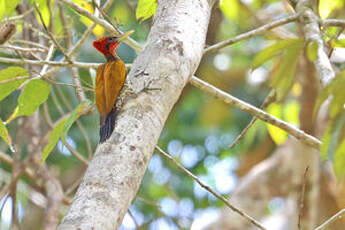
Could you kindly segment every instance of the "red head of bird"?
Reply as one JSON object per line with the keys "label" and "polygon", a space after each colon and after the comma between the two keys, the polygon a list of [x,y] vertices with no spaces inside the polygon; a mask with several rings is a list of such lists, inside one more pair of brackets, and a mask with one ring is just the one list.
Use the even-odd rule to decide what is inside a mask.
{"label": "red head of bird", "polygon": [[107,58],[107,60],[110,60],[116,58],[116,50],[120,43],[131,34],[135,31],[131,30],[118,37],[114,36],[109,36],[103,37],[93,42],[93,46]]}

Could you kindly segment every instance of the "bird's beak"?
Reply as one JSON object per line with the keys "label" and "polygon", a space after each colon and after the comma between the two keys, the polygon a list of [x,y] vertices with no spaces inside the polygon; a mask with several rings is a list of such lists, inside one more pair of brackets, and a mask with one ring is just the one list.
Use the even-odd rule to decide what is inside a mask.
{"label": "bird's beak", "polygon": [[135,32],[133,31],[135,30],[131,30],[127,32],[120,36],[117,40],[119,42],[121,42],[125,39],[130,35]]}

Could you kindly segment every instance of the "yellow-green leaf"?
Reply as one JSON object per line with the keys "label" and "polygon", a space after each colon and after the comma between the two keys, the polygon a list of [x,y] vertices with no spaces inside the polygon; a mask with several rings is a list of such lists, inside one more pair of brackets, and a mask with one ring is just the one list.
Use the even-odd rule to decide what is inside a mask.
{"label": "yellow-green leaf", "polygon": [[[73,2],[80,6],[91,13],[94,13],[94,9],[90,3],[88,1],[84,0],[73,0]],[[98,37],[103,36],[104,32],[105,32],[103,27],[99,25],[96,25],[94,29],[92,31],[96,37]],[[89,27],[93,22],[88,18],[84,16],[80,16],[80,20],[85,26]]]}
{"label": "yellow-green leaf", "polygon": [[[268,124],[267,125],[267,126],[269,134],[274,142],[278,145],[284,143],[288,136],[286,132],[279,128],[275,126]],[[273,103],[267,107],[267,112],[274,116],[278,118],[282,118],[283,112],[283,108],[281,104],[275,103]]]}
{"label": "yellow-green leaf", "polygon": [[43,164],[48,157],[51,151],[53,150],[57,143],[63,131],[65,125],[67,121],[67,119],[64,119],[57,124],[51,132],[49,137],[49,141],[47,145],[44,148],[42,154],[42,159],[41,164]]}
{"label": "yellow-green leaf", "polygon": [[334,155],[339,142],[340,142],[341,137],[340,139],[341,133],[343,130],[344,132],[343,127],[345,123],[345,115],[343,112],[342,115],[337,117],[337,118],[330,121],[326,129],[326,131],[322,139],[321,153],[322,159],[327,159],[334,160]]}
{"label": "yellow-green leaf", "polygon": [[339,9],[344,5],[344,1],[342,0],[320,0],[319,3],[319,12],[322,19],[324,19],[328,17],[334,10]]}
{"label": "yellow-green leaf", "polygon": [[283,40],[279,41],[272,45],[266,48],[261,51],[255,56],[253,61],[251,64],[251,68],[254,69],[260,66],[265,62],[275,56],[279,54],[286,49],[292,46],[301,46],[302,43],[303,45],[303,40],[299,39],[285,39],[287,40]]}
{"label": "yellow-green leaf", "polygon": [[[21,67],[12,66],[14,67],[9,67],[0,71],[0,82],[3,81],[13,79],[17,77],[26,76],[30,75],[29,74],[28,71]],[[23,79],[19,80],[18,80],[2,84],[0,84],[0,101],[6,97],[19,87],[25,80]]]}
{"label": "yellow-green leaf", "polygon": [[280,101],[284,98],[289,91],[291,89],[296,70],[299,57],[300,54],[303,48],[302,43],[294,43],[294,45],[290,46],[287,50],[280,63],[277,70],[272,77],[271,86],[276,89],[277,96],[277,100]]}
{"label": "yellow-green leaf", "polygon": [[345,141],[342,141],[342,142],[338,148],[337,149],[334,155],[333,166],[335,173],[339,181],[343,181],[345,176]]}
{"label": "yellow-green leaf", "polygon": [[154,15],[155,12],[157,7],[157,3],[156,0],[138,0],[138,4],[136,10],[136,16],[137,20],[143,21],[149,18]]}
{"label": "yellow-green leaf", "polygon": [[284,120],[291,124],[298,126],[299,124],[299,117],[300,107],[299,103],[295,100],[291,101],[290,101],[283,106],[283,116]]}
{"label": "yellow-green leaf", "polygon": [[91,105],[91,103],[89,100],[85,100],[87,101],[84,101],[80,104],[77,107],[71,114],[67,120],[63,128],[63,131],[61,135],[61,139],[64,144],[69,130],[72,126],[75,121],[82,115],[86,112]]}
{"label": "yellow-green leaf", "polygon": [[25,115],[29,116],[35,112],[42,103],[46,101],[49,95],[51,88],[49,84],[42,80],[38,79],[30,81],[26,86],[25,86],[23,91],[20,95],[18,99],[18,112],[16,116],[16,117]]}
{"label": "yellow-green leaf", "polygon": [[240,9],[239,2],[238,0],[220,0],[219,4],[220,8],[226,17],[231,20],[237,20],[238,18],[239,13]]}
{"label": "yellow-green leaf", "polygon": [[329,150],[330,144],[332,137],[333,125],[331,124],[332,122],[331,120],[327,127],[323,135],[322,140],[322,144],[320,150],[321,154],[321,158],[324,162],[325,161],[328,159],[329,155]]}
{"label": "yellow-green leaf", "polygon": [[6,5],[5,0],[0,0],[0,22],[2,20],[5,15],[6,7]]}
{"label": "yellow-green leaf", "polygon": [[6,127],[2,120],[0,118],[0,136],[8,145],[12,150],[12,143],[11,136],[10,136]]}
{"label": "yellow-green leaf", "polygon": [[308,59],[312,62],[316,60],[317,56],[318,47],[318,43],[314,42],[310,42],[307,47],[307,55]]}
{"label": "yellow-green leaf", "polygon": [[316,104],[314,108],[313,117],[315,117],[320,107],[323,103],[330,95],[334,95],[334,97],[332,100],[330,108],[330,114],[333,118],[334,117],[343,109],[344,102],[345,104],[344,91],[343,87],[345,84],[345,71],[341,71],[325,88],[323,88],[320,94],[317,99]]}
{"label": "yellow-green leaf", "polygon": [[332,40],[332,47],[338,47],[345,48],[345,39],[340,39],[336,40]]}

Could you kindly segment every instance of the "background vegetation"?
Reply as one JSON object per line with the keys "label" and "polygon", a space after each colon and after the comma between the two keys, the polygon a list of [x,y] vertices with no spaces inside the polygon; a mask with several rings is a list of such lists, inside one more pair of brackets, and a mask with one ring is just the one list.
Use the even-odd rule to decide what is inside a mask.
{"label": "background vegetation", "polygon": [[[24,170],[32,136],[26,128],[29,116],[39,116],[42,153],[49,171],[61,184],[65,197],[59,212],[63,216],[98,143],[98,115],[94,108],[94,95],[95,67],[79,68],[64,66],[54,75],[40,78],[41,71],[23,59],[44,60],[53,42],[49,39],[51,33],[64,49],[54,48],[50,61],[59,62],[93,22],[59,1],[49,0],[26,1],[0,0],[0,18],[4,24],[10,22],[15,24],[16,32],[8,41],[0,46],[0,133],[2,139],[0,143],[0,199],[0,229],[43,229],[42,221],[47,201],[44,187],[40,186],[39,175]],[[302,25],[293,22],[236,43],[204,56],[196,74],[199,78],[259,108],[270,94],[265,111],[300,128],[307,133],[317,137],[322,141],[321,151],[316,153],[321,158],[320,167],[328,167],[330,177],[323,183],[319,182],[320,190],[328,190],[328,197],[322,207],[307,205],[306,210],[330,208],[323,218],[318,218],[317,224],[321,223],[337,211],[345,207],[345,192],[344,185],[345,173],[344,108],[345,96],[343,88],[345,76],[344,68],[345,48],[344,20],[340,26],[320,26],[327,53],[337,76],[330,84],[320,86],[317,72],[312,64],[317,58],[318,43],[305,41]],[[213,189],[225,196],[232,193],[251,169],[272,156],[280,147],[297,145],[288,133],[263,121],[256,121],[234,147],[228,148],[252,119],[251,115],[232,107],[191,85],[187,85],[180,99],[171,113],[160,138],[158,145]],[[156,153],[152,158],[138,194],[123,222],[121,229],[203,229],[210,227],[228,210],[224,209],[224,203],[208,192],[160,154]],[[221,0],[216,4],[211,17],[206,46],[228,39],[273,21],[297,13],[287,0]],[[157,2],[145,0],[115,0],[106,12],[113,23],[122,31],[136,30],[132,38],[140,44],[144,44],[152,23]],[[71,60],[86,63],[103,63],[105,58],[90,46],[92,41],[109,33],[98,24]],[[312,1],[315,12],[323,20],[329,18],[344,19],[345,2],[341,0]],[[279,195],[270,197],[265,213],[266,219],[288,208],[288,196]],[[24,43],[23,35],[25,28],[30,28],[35,36],[48,38],[47,42],[36,46]],[[127,63],[132,63],[137,54],[131,47],[123,43],[118,50],[118,55]],[[74,3],[93,13],[95,8],[93,2],[82,0],[73,0]],[[80,81],[86,97],[81,101],[76,92],[79,86],[76,76]],[[34,25],[22,15],[33,14],[37,17],[38,24]],[[30,4],[28,11],[21,11],[18,4]],[[303,197],[305,182],[295,191]],[[267,229],[281,229],[267,221]],[[34,7],[36,2],[45,25],[41,21],[38,12]],[[297,223],[288,225],[290,230],[297,228]],[[13,174],[15,167],[21,177],[17,178]],[[19,60],[17,64],[11,63],[8,58]],[[342,229],[339,223],[330,229]],[[271,187],[283,186],[285,180]],[[327,100],[328,106],[320,106]],[[55,67],[47,65],[48,71]]]}

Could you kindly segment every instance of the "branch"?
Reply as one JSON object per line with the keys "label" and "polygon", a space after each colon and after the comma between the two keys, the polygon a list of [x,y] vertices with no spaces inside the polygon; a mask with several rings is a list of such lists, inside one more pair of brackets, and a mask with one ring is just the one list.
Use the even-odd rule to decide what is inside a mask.
{"label": "branch", "polygon": [[136,98],[127,100],[119,114],[115,124],[115,128],[109,140],[99,146],[88,168],[72,204],[58,229],[89,229],[96,226],[100,229],[117,229],[136,194],[155,146],[169,114],[173,106],[178,99],[184,87],[198,66],[202,55],[210,13],[211,5],[207,0],[192,1],[178,0],[173,2],[169,0],[160,0],[158,6],[154,23],[151,29],[145,49],[138,55],[128,76],[128,83],[136,82],[132,89],[140,91],[150,82],[153,88],[161,88],[161,91],[156,91],[139,93]]}
{"label": "branch", "polygon": [[265,228],[256,220],[255,219],[233,205],[225,198],[212,189],[207,185],[203,182],[196,176],[184,167],[172,157],[167,153],[162,150],[159,146],[156,146],[156,148],[160,154],[172,162],[180,169],[189,177],[196,181],[199,185],[211,193],[216,197],[225,203],[225,205],[231,209],[233,211],[237,213],[243,217],[251,223],[260,229],[265,230]]}
{"label": "branch", "polygon": [[337,19],[326,19],[324,20],[320,20],[320,24],[323,26],[330,27],[330,26],[345,27],[345,20]]}
{"label": "branch", "polygon": [[[10,58],[0,57],[0,63],[19,64],[40,65],[47,65],[59,67],[70,67],[89,68],[96,68],[102,63],[93,63],[79,62],[75,61],[71,63],[62,61],[54,61],[38,60],[24,59],[20,59]],[[53,70],[50,70],[46,72],[49,72]],[[58,68],[56,72],[59,70]]]}
{"label": "branch", "polygon": [[[254,116],[248,124],[235,139],[229,146],[229,149],[233,148],[244,136],[247,132],[255,123],[257,119],[258,118]],[[270,104],[276,100],[276,91],[273,89],[272,89],[265,99],[261,106],[260,107],[261,110],[263,110]]]}
{"label": "branch", "polygon": [[[85,101],[86,100],[86,96],[84,91],[80,80],[80,76],[77,68],[75,67],[70,67],[69,69],[73,77],[73,82],[77,87],[75,88],[77,97],[78,97],[79,102]],[[72,32],[68,26],[68,22],[67,21],[66,16],[63,10],[63,6],[62,4],[58,4],[61,22],[63,27],[64,32],[67,36],[65,38],[65,44],[68,49],[70,49],[72,46],[72,36],[71,38]],[[73,57],[70,57],[70,61],[75,61]],[[68,60],[67,56],[66,59]]]}
{"label": "branch", "polygon": [[208,94],[220,99],[226,103],[248,113],[249,113],[263,121],[274,125],[280,128],[293,136],[304,143],[314,148],[319,149],[321,145],[321,141],[314,137],[306,133],[290,124],[275,117],[269,114],[264,111],[257,108],[219,89],[210,84],[203,81],[197,77],[193,76],[191,80],[191,84],[201,89]]}
{"label": "branch", "polygon": [[314,229],[317,230],[321,230],[326,228],[329,224],[333,223],[336,219],[341,217],[345,212],[345,209],[340,210],[338,213],[337,213],[322,224],[316,228]]}
{"label": "branch", "polygon": [[299,14],[295,14],[285,18],[277,20],[250,31],[246,32],[235,37],[231,39],[223,41],[209,47],[204,50],[204,54],[208,54],[212,52],[215,52],[225,47],[233,44],[239,41],[250,38],[254,36],[259,35],[267,31],[279,26],[298,20]]}
{"label": "branch", "polygon": [[1,45],[0,48],[3,49],[8,49],[20,51],[25,52],[44,52],[45,50],[41,48],[27,48],[18,46],[6,45]]}
{"label": "branch", "polygon": [[335,74],[327,54],[326,55],[325,49],[324,42],[322,38],[322,33],[319,27],[319,19],[317,15],[313,11],[311,7],[313,5],[310,0],[289,0],[294,7],[297,13],[301,15],[299,19],[300,22],[303,26],[303,31],[306,39],[309,45],[313,43],[317,44],[317,57],[313,62],[320,79],[322,85],[324,86],[328,85],[330,81],[334,78]]}

